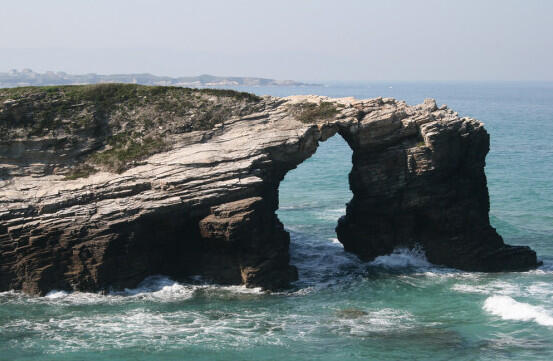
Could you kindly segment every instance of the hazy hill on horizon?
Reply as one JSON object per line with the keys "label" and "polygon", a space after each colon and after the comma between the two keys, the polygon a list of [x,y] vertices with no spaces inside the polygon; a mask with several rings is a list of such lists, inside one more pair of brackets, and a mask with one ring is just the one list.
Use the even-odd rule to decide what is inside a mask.
{"label": "hazy hill on horizon", "polygon": [[25,86],[70,85],[105,83],[127,83],[147,85],[177,86],[188,87],[209,87],[232,86],[287,86],[320,85],[299,82],[291,80],[278,80],[266,78],[248,77],[220,76],[216,76],[205,74],[197,76],[176,77],[160,76],[154,75],[147,73],[113,74],[106,75],[93,73],[83,74],[70,74],[63,72],[48,71],[44,73],[39,73],[29,69],[24,69],[20,71],[14,69],[7,72],[0,72],[0,88],[7,88]]}

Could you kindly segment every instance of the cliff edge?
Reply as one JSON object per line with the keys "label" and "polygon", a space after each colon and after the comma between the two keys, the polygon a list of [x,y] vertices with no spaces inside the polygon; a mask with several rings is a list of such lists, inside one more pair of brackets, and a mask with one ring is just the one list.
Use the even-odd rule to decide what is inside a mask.
{"label": "cliff edge", "polygon": [[198,274],[216,282],[278,289],[286,286],[298,277],[295,268],[289,264],[289,237],[275,213],[278,207],[278,187],[285,174],[313,154],[319,143],[338,133],[353,150],[353,167],[349,177],[353,197],[335,230],[345,249],[366,260],[391,252],[396,247],[422,245],[430,262],[471,271],[497,271],[526,270],[538,266],[535,252],[527,247],[506,245],[489,222],[489,200],[484,167],[490,137],[479,120],[463,117],[430,99],[415,107],[391,98],[359,100],[351,98],[334,99],[320,96],[264,97],[224,90],[108,84],[104,85],[0,89],[0,291],[16,289],[38,295],[53,289],[96,291],[132,287],[149,275],[164,274],[179,279]]}

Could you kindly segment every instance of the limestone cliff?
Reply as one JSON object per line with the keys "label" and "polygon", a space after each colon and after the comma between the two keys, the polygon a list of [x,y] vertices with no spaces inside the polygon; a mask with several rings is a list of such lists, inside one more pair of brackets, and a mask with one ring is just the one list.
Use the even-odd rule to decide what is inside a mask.
{"label": "limestone cliff", "polygon": [[178,279],[197,274],[217,282],[281,289],[297,278],[297,271],[289,263],[289,236],[275,214],[278,204],[278,187],[285,174],[313,154],[319,143],[339,132],[353,150],[353,168],[349,176],[353,199],[348,203],[346,215],[338,221],[337,234],[345,249],[367,260],[392,251],[395,246],[422,244],[431,262],[468,270],[488,271],[525,270],[537,266],[536,254],[527,247],[507,246],[488,222],[489,201],[484,168],[490,137],[478,120],[463,117],[444,106],[438,108],[432,99],[414,107],[390,98],[361,100],[305,96],[275,98],[225,91],[127,85],[0,89],[0,290],[19,289],[38,295],[52,289],[85,290],[93,291],[134,286],[150,274],[165,274]]}

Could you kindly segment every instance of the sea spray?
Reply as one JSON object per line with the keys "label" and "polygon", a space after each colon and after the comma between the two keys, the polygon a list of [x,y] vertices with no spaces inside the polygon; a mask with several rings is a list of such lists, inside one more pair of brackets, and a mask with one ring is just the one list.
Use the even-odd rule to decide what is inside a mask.
{"label": "sea spray", "polygon": [[377,257],[369,264],[373,266],[378,266],[386,268],[406,268],[410,267],[415,268],[430,268],[435,266],[428,261],[422,247],[417,245],[413,248],[398,247],[390,254]]}

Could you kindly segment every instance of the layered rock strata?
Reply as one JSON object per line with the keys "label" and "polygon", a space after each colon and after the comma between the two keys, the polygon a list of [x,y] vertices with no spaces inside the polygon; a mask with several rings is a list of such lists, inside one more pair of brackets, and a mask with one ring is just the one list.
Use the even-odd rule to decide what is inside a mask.
{"label": "layered rock strata", "polygon": [[[396,247],[422,245],[430,262],[472,271],[528,270],[538,265],[535,252],[527,247],[507,246],[489,222],[489,200],[484,167],[490,137],[479,120],[459,116],[445,106],[438,108],[432,99],[414,107],[390,98],[358,100],[352,98],[334,99],[316,96],[244,98],[226,94],[201,94],[190,91],[194,99],[205,98],[229,110],[195,128],[189,121],[202,107],[191,107],[179,114],[151,106],[146,96],[127,114],[116,104],[98,115],[97,109],[91,112],[96,120],[94,131],[60,132],[60,126],[82,116],[89,104],[72,104],[71,98],[50,129],[30,133],[35,107],[29,105],[29,95],[4,99],[0,116],[5,135],[0,142],[0,290],[19,289],[32,294],[42,294],[53,289],[97,291],[132,287],[149,275],[164,274],[179,279],[198,274],[215,282],[278,289],[297,279],[297,271],[289,262],[289,236],[275,213],[278,208],[278,187],[285,174],[313,154],[319,143],[339,133],[353,149],[353,168],[349,177],[353,197],[337,227],[337,236],[347,250],[366,260],[391,252]],[[155,118],[155,136],[164,141],[163,146],[139,153],[135,160],[123,159],[124,164],[102,163],[119,146],[109,143],[124,131],[127,135],[141,119]],[[131,139],[120,148],[125,151],[135,144]],[[86,172],[70,173],[86,163]],[[113,127],[114,118],[125,125]],[[12,111],[19,107],[26,110],[22,113]],[[151,144],[142,138],[141,147]]]}

